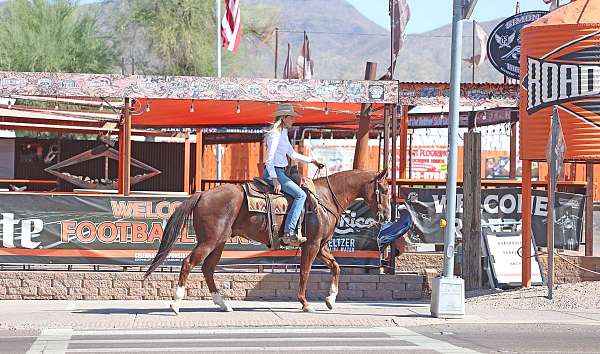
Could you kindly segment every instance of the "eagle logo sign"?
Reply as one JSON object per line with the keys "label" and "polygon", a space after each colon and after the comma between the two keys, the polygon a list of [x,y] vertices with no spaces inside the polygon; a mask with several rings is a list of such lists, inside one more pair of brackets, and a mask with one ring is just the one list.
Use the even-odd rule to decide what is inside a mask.
{"label": "eagle logo sign", "polygon": [[535,21],[546,14],[548,12],[542,11],[530,11],[517,14],[505,19],[496,26],[490,34],[487,45],[487,49],[488,57],[492,65],[500,72],[507,77],[515,79],[519,79],[520,66],[519,68],[521,34],[520,32],[523,27]]}
{"label": "eagle logo sign", "polygon": [[516,32],[514,32],[508,35],[503,35],[495,34],[495,36],[494,37],[499,46],[499,50],[501,48],[510,48],[510,46],[514,40],[516,36]]}

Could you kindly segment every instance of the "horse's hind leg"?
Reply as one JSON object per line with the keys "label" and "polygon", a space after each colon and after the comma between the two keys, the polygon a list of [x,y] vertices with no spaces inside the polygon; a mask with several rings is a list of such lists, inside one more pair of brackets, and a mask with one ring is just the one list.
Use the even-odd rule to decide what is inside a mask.
{"label": "horse's hind leg", "polygon": [[225,242],[216,247],[205,260],[202,266],[202,271],[206,282],[212,297],[213,301],[222,311],[227,312],[232,312],[233,310],[230,306],[225,303],[223,296],[219,293],[214,280],[214,275],[215,269],[221,257],[225,244]]}
{"label": "horse's hind leg", "polygon": [[326,242],[319,251],[317,258],[319,259],[331,270],[332,276],[329,295],[325,298],[325,302],[327,306],[330,310],[334,307],[336,300],[338,292],[339,277],[340,273],[340,268],[337,262],[331,253]]}
{"label": "horse's hind leg", "polygon": [[206,244],[198,244],[192,251],[183,261],[178,283],[177,289],[176,289],[174,302],[170,306],[173,311],[178,315],[181,302],[185,295],[185,285],[187,281],[189,274],[196,265],[203,262],[208,255],[214,250],[214,246]]}

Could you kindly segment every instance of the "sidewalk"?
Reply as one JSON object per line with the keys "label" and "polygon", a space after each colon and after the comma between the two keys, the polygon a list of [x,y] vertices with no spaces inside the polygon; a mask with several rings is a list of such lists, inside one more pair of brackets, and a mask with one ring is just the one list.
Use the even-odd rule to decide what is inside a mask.
{"label": "sidewalk", "polygon": [[228,301],[235,310],[231,313],[219,312],[211,301],[184,301],[180,315],[176,316],[168,308],[168,301],[106,301],[16,300],[0,302],[0,330],[57,328],[94,329],[124,328],[129,329],[160,328],[256,327],[301,326],[384,327],[391,326],[415,326],[448,323],[539,323],[600,325],[600,309],[593,311],[569,311],[505,309],[501,308],[486,309],[470,306],[467,302],[466,316],[462,319],[445,320],[430,317],[429,302],[339,302],[332,311],[328,311],[324,303],[316,302],[312,303],[317,311],[313,313],[303,313],[298,302]]}

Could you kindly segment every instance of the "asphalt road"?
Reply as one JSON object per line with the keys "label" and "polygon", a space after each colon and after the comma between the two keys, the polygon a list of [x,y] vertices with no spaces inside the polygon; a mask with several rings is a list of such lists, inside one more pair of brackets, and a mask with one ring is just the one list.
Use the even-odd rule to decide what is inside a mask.
{"label": "asphalt road", "polygon": [[466,348],[483,353],[497,352],[522,353],[600,353],[600,341],[598,335],[600,328],[594,325],[546,324],[448,324],[446,325],[434,325],[418,327],[411,327],[410,329],[424,336],[444,341],[453,345]]}
{"label": "asphalt road", "polygon": [[537,324],[440,324],[406,328],[402,327],[351,328],[329,327],[305,327],[202,329],[95,330],[48,329],[41,331],[0,331],[0,353],[135,353],[168,352],[255,353],[262,352],[293,353],[395,353],[399,352],[436,353],[488,353],[492,352],[531,353],[598,353],[598,326],[587,325]]}

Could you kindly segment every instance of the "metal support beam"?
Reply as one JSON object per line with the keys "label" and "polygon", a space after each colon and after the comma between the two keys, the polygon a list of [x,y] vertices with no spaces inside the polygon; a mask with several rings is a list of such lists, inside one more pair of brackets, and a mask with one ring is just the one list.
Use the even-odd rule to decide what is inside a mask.
{"label": "metal support beam", "polygon": [[191,160],[191,151],[190,136],[189,132],[185,132],[183,166],[183,192],[190,194],[190,173],[191,163],[190,158]]}
{"label": "metal support beam", "polygon": [[528,160],[523,160],[522,163],[523,174],[522,179],[522,287],[528,288],[531,287],[531,256],[532,252],[531,245],[532,227],[531,229],[532,215],[532,188],[531,179],[532,161]]}
{"label": "metal support beam", "polygon": [[[392,134],[391,145],[391,193],[392,221],[396,220],[397,189],[397,171],[398,163],[397,165],[398,156],[397,152],[398,128],[398,116],[397,112],[398,106],[394,105],[390,105],[389,109],[391,113]],[[388,274],[395,274],[396,249],[395,242],[390,243],[389,263]]]}
{"label": "metal support beam", "polygon": [[195,173],[194,180],[195,192],[200,192],[202,189],[203,164],[203,134],[202,129],[197,129],[196,137],[195,154]]}
{"label": "metal support beam", "polygon": [[593,221],[593,206],[594,184],[594,163],[586,163],[586,191],[585,224],[585,256],[594,256],[593,252],[594,248]]}
{"label": "metal support beam", "polygon": [[409,118],[408,116],[409,106],[401,106],[400,135],[400,142],[399,165],[399,174],[401,179],[406,179],[407,162],[410,153],[408,150],[408,128]]}
{"label": "metal support beam", "polygon": [[513,111],[510,115],[510,122],[511,126],[510,141],[509,174],[509,179],[516,179],[517,151],[517,129],[518,115],[518,111]]}

